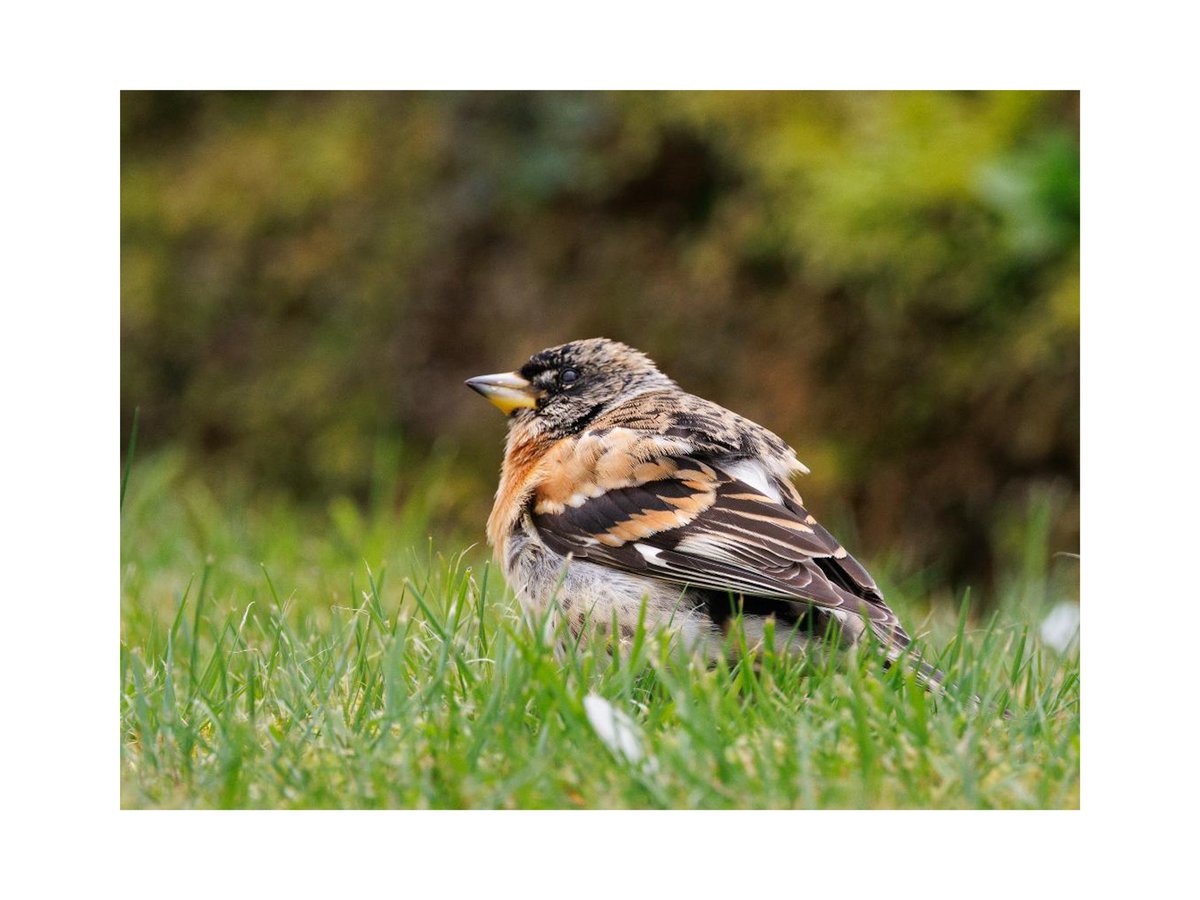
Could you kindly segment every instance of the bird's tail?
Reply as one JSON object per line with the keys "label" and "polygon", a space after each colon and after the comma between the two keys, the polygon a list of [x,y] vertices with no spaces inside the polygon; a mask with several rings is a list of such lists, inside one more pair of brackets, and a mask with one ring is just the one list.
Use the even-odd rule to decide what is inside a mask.
{"label": "bird's tail", "polygon": [[[885,656],[884,667],[888,669],[901,660],[913,671],[919,684],[932,694],[939,695],[957,692],[957,686],[947,681],[947,676],[935,666],[925,661],[915,649],[912,640],[899,623],[894,615],[888,615],[885,619],[871,622],[871,630],[880,643]],[[983,704],[980,696],[972,694],[969,701],[974,709],[980,709]],[[1007,711],[1003,711],[1006,717],[1010,717]]]}
{"label": "bird's tail", "polygon": [[884,655],[884,668],[889,669],[898,662],[902,660],[914,673],[918,682],[932,693],[942,693],[946,686],[946,675],[933,665],[925,661],[914,650],[911,639],[898,626],[887,634],[880,634],[877,628],[874,635],[881,640],[881,649]]}

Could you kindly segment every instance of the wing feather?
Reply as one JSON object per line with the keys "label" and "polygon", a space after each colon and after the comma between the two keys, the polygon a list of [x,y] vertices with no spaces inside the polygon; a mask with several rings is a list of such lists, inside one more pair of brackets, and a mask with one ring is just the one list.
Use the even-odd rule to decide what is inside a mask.
{"label": "wing feather", "polygon": [[705,589],[756,595],[823,607],[842,620],[851,614],[865,619],[878,637],[897,651],[910,642],[869,575],[801,505],[794,490],[781,492],[780,500],[734,477],[716,461],[674,455],[642,468],[651,479],[631,484],[628,477],[612,488],[577,505],[535,504],[532,520],[544,542],[554,550],[630,572]]}

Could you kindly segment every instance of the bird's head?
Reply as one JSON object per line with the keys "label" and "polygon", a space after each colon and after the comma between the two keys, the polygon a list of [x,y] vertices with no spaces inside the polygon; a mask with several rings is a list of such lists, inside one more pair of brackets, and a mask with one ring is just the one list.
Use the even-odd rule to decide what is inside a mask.
{"label": "bird's head", "polygon": [[557,437],[577,433],[603,411],[630,397],[648,390],[669,388],[675,386],[646,355],[622,343],[603,338],[571,341],[536,353],[517,371],[475,377],[466,381],[467,385],[485,397],[518,424],[549,436]]}

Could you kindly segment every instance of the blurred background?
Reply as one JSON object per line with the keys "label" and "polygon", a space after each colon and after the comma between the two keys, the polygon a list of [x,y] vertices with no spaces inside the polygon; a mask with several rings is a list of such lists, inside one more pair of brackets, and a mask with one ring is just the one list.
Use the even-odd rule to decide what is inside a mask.
{"label": "blurred background", "polygon": [[984,604],[1011,579],[1077,550],[1079,525],[1079,110],[1078,93],[127,93],[122,94],[122,266],[121,427],[127,443],[139,408],[137,453],[235,518],[260,504],[282,504],[346,535],[371,510],[405,515],[446,550],[481,541],[500,462],[505,420],[461,383],[468,376],[517,367],[533,351],[574,338],[608,335],[644,350],[684,387],[759,421],[789,441],[813,471],[799,485],[811,509],[861,558],[915,578],[948,601],[969,585]]}

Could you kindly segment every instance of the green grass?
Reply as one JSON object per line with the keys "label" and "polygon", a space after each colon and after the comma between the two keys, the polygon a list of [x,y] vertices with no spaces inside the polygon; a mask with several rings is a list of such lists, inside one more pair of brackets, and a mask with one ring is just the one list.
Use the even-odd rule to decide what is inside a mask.
{"label": "green grass", "polygon": [[[1077,651],[1061,656],[1039,644],[1036,627],[1052,598],[1068,591],[1045,566],[1025,567],[987,624],[927,608],[913,589],[884,582],[893,605],[959,686],[958,695],[986,698],[982,711],[952,696],[932,698],[900,666],[884,672],[873,654],[844,655],[820,661],[740,651],[731,664],[705,668],[654,636],[639,633],[630,649],[613,657],[599,647],[554,655],[551,637],[524,620],[481,547],[465,549],[459,537],[426,538],[425,526],[438,503],[439,479],[429,476],[404,509],[361,514],[347,502],[333,503],[326,514],[302,513],[282,499],[247,502],[235,488],[220,499],[188,474],[180,459],[165,455],[134,464],[122,510],[121,771],[123,807],[572,808],[1078,807],[1079,799],[1079,667]],[[584,707],[592,693],[630,717],[638,750],[629,756],[602,741]],[[1011,706],[1011,720],[994,715],[996,704]],[[1045,547],[1030,547],[1029,558],[1046,560]]]}

